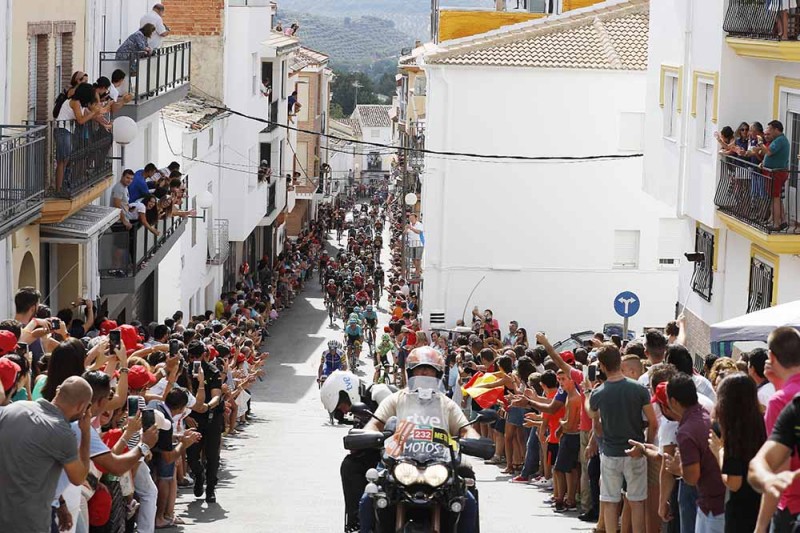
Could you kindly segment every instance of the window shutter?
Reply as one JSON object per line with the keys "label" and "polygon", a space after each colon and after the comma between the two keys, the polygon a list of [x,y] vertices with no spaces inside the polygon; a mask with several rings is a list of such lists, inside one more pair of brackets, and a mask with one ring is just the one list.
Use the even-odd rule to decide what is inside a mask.
{"label": "window shutter", "polygon": [[[666,265],[673,264],[677,265],[682,253],[684,247],[683,238],[683,224],[680,220],[671,218],[663,218],[659,220],[659,230],[658,257],[661,265]],[[661,261],[663,260],[673,260],[671,261]]]}
{"label": "window shutter", "polygon": [[639,258],[639,238],[640,232],[637,230],[615,230],[614,258],[614,268],[623,269],[634,269],[638,268]]}

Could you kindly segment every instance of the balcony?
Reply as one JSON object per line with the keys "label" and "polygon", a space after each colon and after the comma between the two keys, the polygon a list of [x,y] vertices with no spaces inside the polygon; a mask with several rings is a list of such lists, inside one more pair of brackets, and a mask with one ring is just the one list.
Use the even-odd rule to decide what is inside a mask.
{"label": "balcony", "polygon": [[786,223],[775,227],[772,221],[772,212],[773,208],[771,194],[773,186],[778,187],[779,183],[763,169],[740,159],[726,157],[720,160],[719,178],[714,201],[721,219],[729,228],[765,249],[777,254],[800,254],[800,197],[798,193],[798,170],[788,171],[789,177],[783,188],[781,203]]}
{"label": "balcony", "polygon": [[223,265],[228,258],[230,249],[228,228],[229,222],[227,219],[217,219],[213,221],[212,226],[208,233],[208,251],[207,264],[214,265]]}
{"label": "balcony", "polygon": [[46,139],[45,190],[47,199],[42,210],[41,223],[60,222],[97,198],[112,183],[112,168],[111,153],[113,141],[112,134],[96,121],[90,121],[82,125],[74,121],[48,121],[44,123]]}
{"label": "balcony", "polygon": [[790,10],[788,18],[787,31],[788,40],[784,40],[776,31],[776,24],[779,20],[778,1],[774,0],[730,0],[723,24],[723,29],[728,35],[726,41],[739,56],[784,61],[800,61],[800,43],[796,39],[800,33],[800,14],[795,10]]}
{"label": "balcony", "polygon": [[167,217],[158,221],[154,226],[160,233],[156,236],[140,223],[134,223],[133,229],[127,230],[118,223],[99,237],[99,266],[102,294],[133,294],[152,272],[184,232],[186,224],[182,217]]}
{"label": "balcony", "polygon": [[14,230],[39,218],[44,199],[46,166],[47,160],[47,130],[46,126],[0,125],[0,239]]}
{"label": "balcony", "polygon": [[116,52],[100,52],[100,74],[112,79],[112,73],[118,69],[126,73],[126,78],[119,90],[121,94],[130,93],[134,98],[118,112],[116,116],[128,116],[138,121],[157,112],[165,106],[183,99],[189,93],[191,58],[191,42],[180,42],[155,49],[152,55],[142,58],[135,54],[123,54],[120,58]]}

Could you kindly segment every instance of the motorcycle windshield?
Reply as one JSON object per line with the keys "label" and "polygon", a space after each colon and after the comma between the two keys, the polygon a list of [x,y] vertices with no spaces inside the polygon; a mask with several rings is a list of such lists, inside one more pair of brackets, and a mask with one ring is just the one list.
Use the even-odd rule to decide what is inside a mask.
{"label": "motorcycle windshield", "polygon": [[455,450],[457,445],[446,430],[428,425],[421,425],[407,420],[399,421],[394,435],[385,441],[384,448],[385,454],[397,461],[412,461],[419,464],[426,464],[432,462],[451,462],[451,447]]}

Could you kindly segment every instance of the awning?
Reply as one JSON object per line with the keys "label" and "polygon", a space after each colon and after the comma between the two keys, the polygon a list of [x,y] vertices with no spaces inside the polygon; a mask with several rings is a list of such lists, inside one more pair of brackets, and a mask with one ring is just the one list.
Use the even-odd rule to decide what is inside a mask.
{"label": "awning", "polygon": [[800,300],[798,300],[744,315],[711,325],[710,338],[712,346],[712,352],[723,355],[730,355],[733,343],[741,341],[758,341],[765,342],[772,331],[778,327],[787,326],[800,329]]}
{"label": "awning", "polygon": [[104,232],[119,219],[119,209],[111,207],[92,205],[87,205],[60,223],[42,224],[40,228],[40,238],[41,242],[82,244],[99,234]]}
{"label": "awning", "polygon": [[298,38],[292,36],[288,36],[284,34],[273,30],[265,41],[261,41],[261,57],[267,59],[286,54],[300,47],[299,40]]}

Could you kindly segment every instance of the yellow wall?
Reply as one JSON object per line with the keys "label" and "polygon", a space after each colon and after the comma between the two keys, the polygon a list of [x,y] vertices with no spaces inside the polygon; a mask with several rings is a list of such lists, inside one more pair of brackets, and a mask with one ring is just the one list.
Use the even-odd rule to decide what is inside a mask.
{"label": "yellow wall", "polygon": [[604,0],[563,0],[563,10],[566,11],[577,9],[590,6],[599,3]]}
{"label": "yellow wall", "polygon": [[543,17],[543,14],[490,11],[444,10],[439,13],[439,42],[460,38],[487,32],[505,26]]}
{"label": "yellow wall", "polygon": [[60,282],[57,289],[58,297],[58,308],[68,307],[70,302],[75,300],[78,296],[83,294],[82,285],[82,260],[81,245],[75,244],[59,244],[52,247],[57,255],[57,279]]}
{"label": "yellow wall", "polygon": [[[36,288],[40,288],[40,254],[39,225],[27,225],[16,232],[11,236],[12,242],[13,284],[12,291],[15,293],[21,285],[21,279],[26,284],[33,280],[33,284]],[[24,273],[21,271],[25,257],[29,252],[32,258],[33,268],[26,268]]]}
{"label": "yellow wall", "polygon": [[[15,0],[12,4],[12,41],[14,45],[11,50],[10,59],[12,63],[10,85],[10,115],[7,119],[12,123],[18,123],[27,118],[28,100],[28,83],[29,75],[28,22],[75,21],[75,29],[73,40],[73,69],[84,69],[85,61],[84,55],[85,39],[84,33],[86,0]],[[48,117],[52,108],[54,87],[55,37],[51,35],[49,64],[51,68],[48,88],[46,88],[50,101]],[[92,62],[97,62],[100,58],[91,58]]]}

